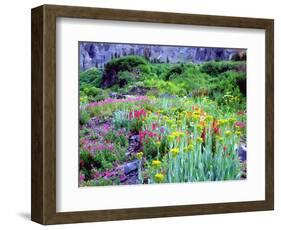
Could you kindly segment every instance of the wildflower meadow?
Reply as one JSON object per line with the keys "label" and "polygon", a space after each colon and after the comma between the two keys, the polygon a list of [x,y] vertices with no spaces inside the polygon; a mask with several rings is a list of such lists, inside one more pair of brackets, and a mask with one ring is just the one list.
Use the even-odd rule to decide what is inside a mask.
{"label": "wildflower meadow", "polygon": [[[92,49],[97,48],[94,57],[80,68],[79,79],[80,88],[79,119],[79,186],[94,186],[169,183],[184,183],[210,181],[241,180],[247,178],[246,161],[247,149],[246,138],[247,134],[246,81],[246,50],[229,50],[221,49],[207,50],[200,59],[195,55],[193,59],[181,57],[178,53],[189,52],[187,47],[182,52],[181,47],[171,48],[156,46],[145,47],[148,51],[138,46],[123,46],[122,53],[115,43],[106,49],[100,43],[92,43]],[[86,50],[88,44],[80,44],[80,54]],[[156,59],[160,50],[164,57]],[[199,49],[191,52],[202,52]]]}

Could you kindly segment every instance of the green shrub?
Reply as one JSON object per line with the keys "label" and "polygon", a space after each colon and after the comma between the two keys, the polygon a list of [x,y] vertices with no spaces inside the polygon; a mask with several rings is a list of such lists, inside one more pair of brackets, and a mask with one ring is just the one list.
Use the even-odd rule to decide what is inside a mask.
{"label": "green shrub", "polygon": [[157,148],[157,144],[156,146],[155,142],[153,138],[146,138],[146,140],[142,142],[143,150],[145,157],[149,160],[154,159],[156,158],[158,153]]}
{"label": "green shrub", "polygon": [[93,166],[99,170],[100,171],[102,171],[110,169],[113,167],[113,162],[116,161],[116,157],[114,153],[113,155],[112,152],[108,150],[106,150],[96,151],[92,159]]}
{"label": "green shrub", "polygon": [[87,86],[83,87],[82,91],[89,97],[94,97],[100,94],[102,90],[93,86],[92,87],[89,85],[85,85]]}
{"label": "green shrub", "polygon": [[95,86],[91,86],[90,84],[84,84],[84,85],[80,87],[80,98],[85,98],[87,99],[83,99],[88,102],[99,101],[103,100],[108,97],[108,92],[100,88],[96,88]]}
{"label": "green shrub", "polygon": [[91,118],[90,115],[87,111],[88,110],[80,109],[80,113],[79,120],[81,125],[83,125],[87,123],[90,119]]}
{"label": "green shrub", "polygon": [[165,81],[171,80],[182,74],[185,70],[185,65],[183,64],[179,65],[178,65],[171,67],[163,77]]}
{"label": "green shrub", "polygon": [[141,130],[143,123],[141,119],[139,119],[133,118],[135,119],[131,119],[130,124],[130,131],[134,133],[135,132],[137,133]]}
{"label": "green shrub", "polygon": [[134,67],[138,67],[142,65],[146,65],[149,63],[143,57],[139,56],[123,56],[125,57],[117,58],[113,59],[106,64],[105,67],[105,74],[113,71],[116,73],[120,72],[121,71],[132,71]]}
{"label": "green shrub", "polygon": [[128,84],[131,84],[134,80],[134,78],[130,72],[126,71],[121,71],[123,72],[119,72],[118,75],[118,83],[119,87],[122,87]]}
{"label": "green shrub", "polygon": [[201,72],[207,73],[208,74],[212,76],[217,76],[222,73],[225,72],[233,70],[235,70],[240,66],[244,64],[244,62],[228,61],[209,61],[211,62],[207,62],[203,64],[202,64],[201,68]]}
{"label": "green shrub", "polygon": [[94,67],[95,68],[92,68],[80,73],[79,75],[80,75],[79,81],[80,87],[86,84],[90,84],[92,86],[99,87],[101,86],[102,78],[102,72],[101,70]]}
{"label": "green shrub", "polygon": [[150,73],[151,75],[162,79],[165,80],[165,75],[166,77],[167,73],[174,64],[158,63],[160,64],[150,64],[150,71],[151,69]]}
{"label": "green shrub", "polygon": [[240,89],[237,83],[238,79],[240,81],[246,81],[246,74],[242,72],[230,71],[228,71],[221,74],[216,78],[213,78],[210,85],[211,91],[214,91],[226,94],[226,92],[232,92],[236,91],[240,92]]}

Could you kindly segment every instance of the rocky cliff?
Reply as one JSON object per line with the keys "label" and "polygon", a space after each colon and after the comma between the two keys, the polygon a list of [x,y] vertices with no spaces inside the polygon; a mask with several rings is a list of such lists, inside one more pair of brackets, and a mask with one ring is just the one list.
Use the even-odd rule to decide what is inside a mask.
{"label": "rocky cliff", "polygon": [[165,62],[172,63],[176,63],[185,62],[189,61],[197,63],[213,60],[231,60],[233,56],[242,52],[245,52],[245,50],[238,49],[218,48],[210,48],[188,47],[174,46],[152,45],[124,44],[102,43],[86,42],[82,42],[79,44],[80,54],[80,71],[83,71],[95,66],[101,68],[109,61],[113,58],[129,55],[140,55],[144,57],[152,62],[157,63]]}

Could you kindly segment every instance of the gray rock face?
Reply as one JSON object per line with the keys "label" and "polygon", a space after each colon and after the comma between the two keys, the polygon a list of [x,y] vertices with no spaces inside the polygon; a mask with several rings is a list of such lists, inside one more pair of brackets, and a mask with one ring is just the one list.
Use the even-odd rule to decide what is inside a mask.
{"label": "gray rock face", "polygon": [[126,175],[132,172],[133,171],[137,170],[139,162],[139,160],[134,160],[134,161],[127,163],[124,167],[124,172]]}
{"label": "gray rock face", "polygon": [[247,160],[247,147],[243,145],[240,145],[237,151],[239,156],[239,159],[243,162]]}
{"label": "gray rock face", "polygon": [[131,142],[132,141],[139,142],[140,140],[140,136],[138,135],[134,135],[130,137]]}
{"label": "gray rock face", "polygon": [[185,62],[189,61],[197,63],[213,60],[230,60],[233,56],[244,50],[239,49],[213,48],[204,48],[176,46],[148,45],[122,44],[100,43],[84,42],[80,42],[80,70],[83,71],[92,67],[96,67],[103,68],[105,64],[113,58],[129,55],[135,55],[144,56],[152,62],[157,62],[174,63]]}

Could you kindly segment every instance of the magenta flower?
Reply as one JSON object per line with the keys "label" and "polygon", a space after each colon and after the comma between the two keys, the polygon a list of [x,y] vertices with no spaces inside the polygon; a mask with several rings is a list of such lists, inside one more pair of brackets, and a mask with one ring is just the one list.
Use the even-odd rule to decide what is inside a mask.
{"label": "magenta flower", "polygon": [[81,183],[82,182],[83,182],[85,178],[85,175],[81,173],[79,177]]}
{"label": "magenta flower", "polygon": [[108,124],[104,124],[102,128],[104,133],[107,133],[110,129],[110,125]]}
{"label": "magenta flower", "polygon": [[146,116],[146,113],[144,109],[140,109],[142,110],[135,110],[131,112],[130,111],[129,117],[130,119],[135,118],[140,119],[142,117]]}
{"label": "magenta flower", "polygon": [[138,97],[122,99],[116,99],[108,98],[102,101],[89,103],[88,106],[88,107],[92,107],[101,106],[108,104],[124,102],[139,101],[147,100],[149,99],[145,96],[138,96]]}
{"label": "magenta flower", "polygon": [[246,126],[246,124],[244,122],[238,121],[235,123],[235,126],[240,128],[241,129],[245,128]]}

